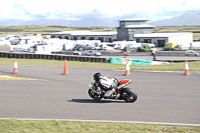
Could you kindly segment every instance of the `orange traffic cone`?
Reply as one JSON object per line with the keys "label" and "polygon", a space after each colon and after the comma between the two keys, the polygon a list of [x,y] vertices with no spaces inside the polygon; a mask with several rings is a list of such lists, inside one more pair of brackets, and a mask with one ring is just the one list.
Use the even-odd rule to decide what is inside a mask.
{"label": "orange traffic cone", "polygon": [[18,70],[18,66],[16,58],[14,61],[14,65],[13,74],[18,74],[19,73]]}
{"label": "orange traffic cone", "polygon": [[64,61],[64,71],[63,75],[65,75],[69,74],[67,65],[67,61],[65,59]]}
{"label": "orange traffic cone", "polygon": [[190,75],[189,68],[187,61],[186,59],[185,62],[185,71],[184,75]]}
{"label": "orange traffic cone", "polygon": [[126,76],[131,75],[130,68],[128,61],[126,63],[126,74],[125,72]]}

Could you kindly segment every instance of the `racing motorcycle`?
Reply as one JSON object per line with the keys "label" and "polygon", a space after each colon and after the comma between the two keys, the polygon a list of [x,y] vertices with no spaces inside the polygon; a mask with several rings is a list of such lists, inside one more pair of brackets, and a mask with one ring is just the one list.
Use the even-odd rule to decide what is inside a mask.
{"label": "racing motorcycle", "polygon": [[[132,82],[132,81],[127,79],[125,80],[120,80],[122,81],[118,82],[118,86],[114,94],[112,94],[112,96],[107,99],[116,99],[123,100],[127,102],[135,102],[137,99],[137,94],[133,89],[126,87],[124,86],[126,86]],[[94,84],[94,79],[92,79],[89,85],[89,89],[88,92],[89,96],[95,100],[101,100],[106,92],[105,90],[101,90],[101,91],[100,95],[96,90]]]}

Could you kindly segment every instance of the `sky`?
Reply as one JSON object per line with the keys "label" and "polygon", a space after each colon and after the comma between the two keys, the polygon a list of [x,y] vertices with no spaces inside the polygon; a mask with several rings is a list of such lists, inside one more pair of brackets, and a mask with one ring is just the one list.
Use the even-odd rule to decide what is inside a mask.
{"label": "sky", "polygon": [[26,21],[34,21],[40,19],[38,18],[43,18],[51,20],[56,19],[62,19],[72,21],[77,21],[83,19],[83,17],[89,14],[99,18],[118,18],[125,19],[129,18],[136,19],[147,19],[151,21],[151,22],[155,21],[159,21],[163,20],[168,19],[182,15],[186,12],[191,11],[191,12],[198,11],[200,12],[200,0],[121,0],[115,1],[117,0],[1,0],[0,9],[0,21],[5,21],[13,19],[18,19]]}

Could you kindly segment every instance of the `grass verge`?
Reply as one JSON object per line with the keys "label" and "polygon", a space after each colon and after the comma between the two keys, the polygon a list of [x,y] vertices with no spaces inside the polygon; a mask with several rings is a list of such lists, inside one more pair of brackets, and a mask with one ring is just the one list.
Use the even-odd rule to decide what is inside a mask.
{"label": "grass verge", "polygon": [[[175,63],[169,64],[155,65],[143,66],[139,66],[131,65],[130,68],[132,70],[149,70],[168,71],[184,71],[185,67],[185,63],[183,62],[181,63]],[[71,61],[67,61],[67,65],[69,66],[84,67],[95,67],[106,68],[110,68],[114,70],[125,70],[125,65],[123,64],[119,64],[101,63],[87,62]],[[18,66],[22,65],[39,66],[64,66],[64,61],[57,60],[53,60],[35,59],[17,59],[18,65]],[[188,62],[190,71],[200,71],[200,61],[195,61],[197,62]],[[12,58],[0,58],[0,65],[13,65],[14,63],[14,59]]]}
{"label": "grass verge", "polygon": [[7,119],[4,119],[0,120],[0,132],[5,133],[15,132],[22,133],[66,133],[96,133],[142,133],[181,133],[179,132],[186,133],[199,133],[200,131],[200,127],[196,127],[176,126],[156,125],[146,124],[142,124],[122,123],[108,123],[88,122],[78,122],[66,121],[46,120],[25,120]]}

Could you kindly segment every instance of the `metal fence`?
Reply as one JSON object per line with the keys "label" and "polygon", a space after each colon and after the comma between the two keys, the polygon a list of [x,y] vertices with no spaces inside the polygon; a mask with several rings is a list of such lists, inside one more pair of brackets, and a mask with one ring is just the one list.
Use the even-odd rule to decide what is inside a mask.
{"label": "metal fence", "polygon": [[[157,51],[156,54],[156,56],[185,56],[185,52],[181,51]],[[117,50],[119,51],[114,50],[114,51],[99,50],[99,52],[101,52],[103,56],[124,56],[122,51]],[[131,51],[130,54],[130,56],[152,56],[152,53],[150,52],[141,52]],[[58,52],[56,53],[55,51],[55,54],[62,54],[69,55],[73,55],[73,52],[71,51],[61,51],[63,52]]]}
{"label": "metal fence", "polygon": [[4,52],[0,52],[0,57],[3,58],[14,58],[31,59],[42,59],[59,60],[65,60],[65,59],[69,61],[75,61],[92,62],[105,62],[103,63],[109,62],[109,58],[103,57],[95,57],[89,56],[91,57],[82,56],[70,55],[66,55],[50,54],[38,54],[22,53],[12,53]]}
{"label": "metal fence", "polygon": [[185,56],[185,52],[181,52],[167,51],[163,51],[161,52],[156,52],[156,56]]}

